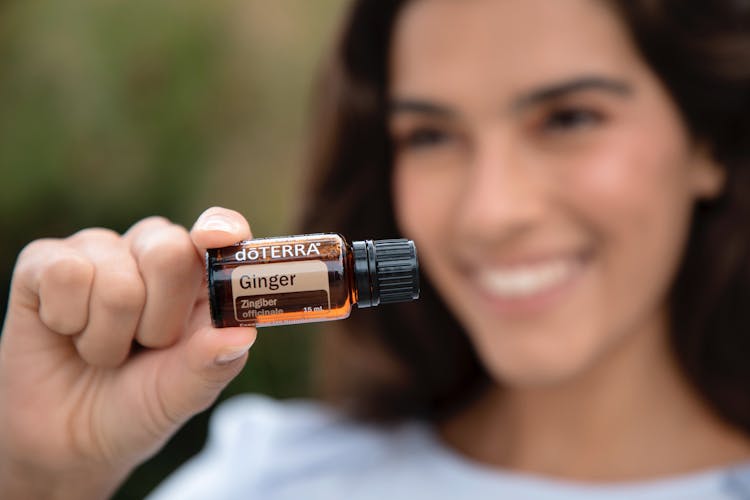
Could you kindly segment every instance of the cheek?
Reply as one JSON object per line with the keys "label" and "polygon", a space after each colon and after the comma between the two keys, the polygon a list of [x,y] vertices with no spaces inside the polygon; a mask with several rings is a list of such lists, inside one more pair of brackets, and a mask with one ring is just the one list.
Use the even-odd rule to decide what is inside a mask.
{"label": "cheek", "polygon": [[688,181],[688,166],[686,160],[686,148],[678,138],[653,136],[641,133],[620,134],[579,161],[565,187],[573,204],[588,215],[601,232],[606,233],[611,244],[620,245],[625,248],[635,246],[644,249],[650,247],[666,249],[682,245],[682,232],[688,221],[693,200]]}
{"label": "cheek", "polygon": [[610,318],[600,320],[611,327],[608,335],[616,337],[634,329],[663,308],[686,242],[693,202],[689,187],[686,147],[678,137],[666,137],[635,132],[631,134],[621,134],[600,151],[594,151],[581,162],[567,186],[572,206],[591,227],[599,242],[600,289],[603,299],[601,311]]}
{"label": "cheek", "polygon": [[610,227],[612,236],[616,237],[615,243],[627,247],[633,245],[652,245],[663,248],[680,244],[680,228],[686,225],[693,199],[689,181],[689,158],[691,146],[679,115],[666,95],[653,84],[654,91],[644,92],[639,100],[622,113],[596,146],[587,151],[577,167],[572,166],[573,178],[568,188],[574,193],[573,198],[587,202],[586,210],[593,214],[603,228]]}

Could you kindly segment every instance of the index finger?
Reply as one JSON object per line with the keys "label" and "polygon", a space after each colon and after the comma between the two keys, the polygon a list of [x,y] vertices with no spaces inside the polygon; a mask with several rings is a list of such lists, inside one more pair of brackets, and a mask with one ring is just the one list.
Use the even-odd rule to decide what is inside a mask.
{"label": "index finger", "polygon": [[231,245],[240,241],[252,238],[252,234],[247,220],[239,213],[233,210],[220,207],[211,207],[201,214],[190,231],[191,238],[198,251],[202,254],[207,248],[219,248]]}

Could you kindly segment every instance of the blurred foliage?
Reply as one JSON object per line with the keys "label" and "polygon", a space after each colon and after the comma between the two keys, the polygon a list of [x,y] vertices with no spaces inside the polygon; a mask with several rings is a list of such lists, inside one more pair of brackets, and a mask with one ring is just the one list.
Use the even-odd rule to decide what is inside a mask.
{"label": "blurred foliage", "polygon": [[[24,244],[38,237],[63,237],[86,226],[102,226],[122,231],[144,216],[160,214],[188,227],[205,207],[216,204],[234,208],[247,215],[256,235],[289,233],[299,183],[310,89],[315,69],[330,43],[344,0],[120,0],[12,1],[0,2],[0,241],[1,311],[5,306],[13,262]],[[306,395],[310,327],[263,330],[246,369],[225,394],[254,390],[281,397]],[[155,459],[143,465],[120,491],[117,498],[141,498],[156,483],[203,444],[206,416],[202,414],[186,426]]]}

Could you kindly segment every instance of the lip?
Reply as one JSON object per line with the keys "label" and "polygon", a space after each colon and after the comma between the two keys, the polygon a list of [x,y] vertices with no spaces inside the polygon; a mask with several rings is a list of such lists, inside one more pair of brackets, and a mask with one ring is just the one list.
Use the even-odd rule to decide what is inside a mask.
{"label": "lip", "polygon": [[532,293],[522,293],[515,296],[509,296],[495,293],[482,283],[477,275],[482,271],[476,267],[471,280],[471,287],[479,303],[496,315],[507,317],[526,317],[540,314],[556,305],[572,292],[580,282],[591,263],[591,252],[576,252],[543,257],[521,257],[512,259],[504,259],[501,264],[494,263],[485,267],[490,270],[497,269],[508,273],[512,273],[520,268],[531,267],[538,267],[564,260],[569,268],[561,279]]}

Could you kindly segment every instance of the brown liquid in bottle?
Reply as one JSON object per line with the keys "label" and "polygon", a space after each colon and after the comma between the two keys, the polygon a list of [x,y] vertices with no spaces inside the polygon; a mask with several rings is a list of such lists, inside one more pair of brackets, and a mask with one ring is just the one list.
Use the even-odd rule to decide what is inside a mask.
{"label": "brown liquid in bottle", "polygon": [[351,248],[342,236],[335,234],[322,234],[250,240],[231,247],[208,250],[207,255],[208,277],[213,320],[216,327],[240,326],[266,326],[347,318],[358,296]]}

